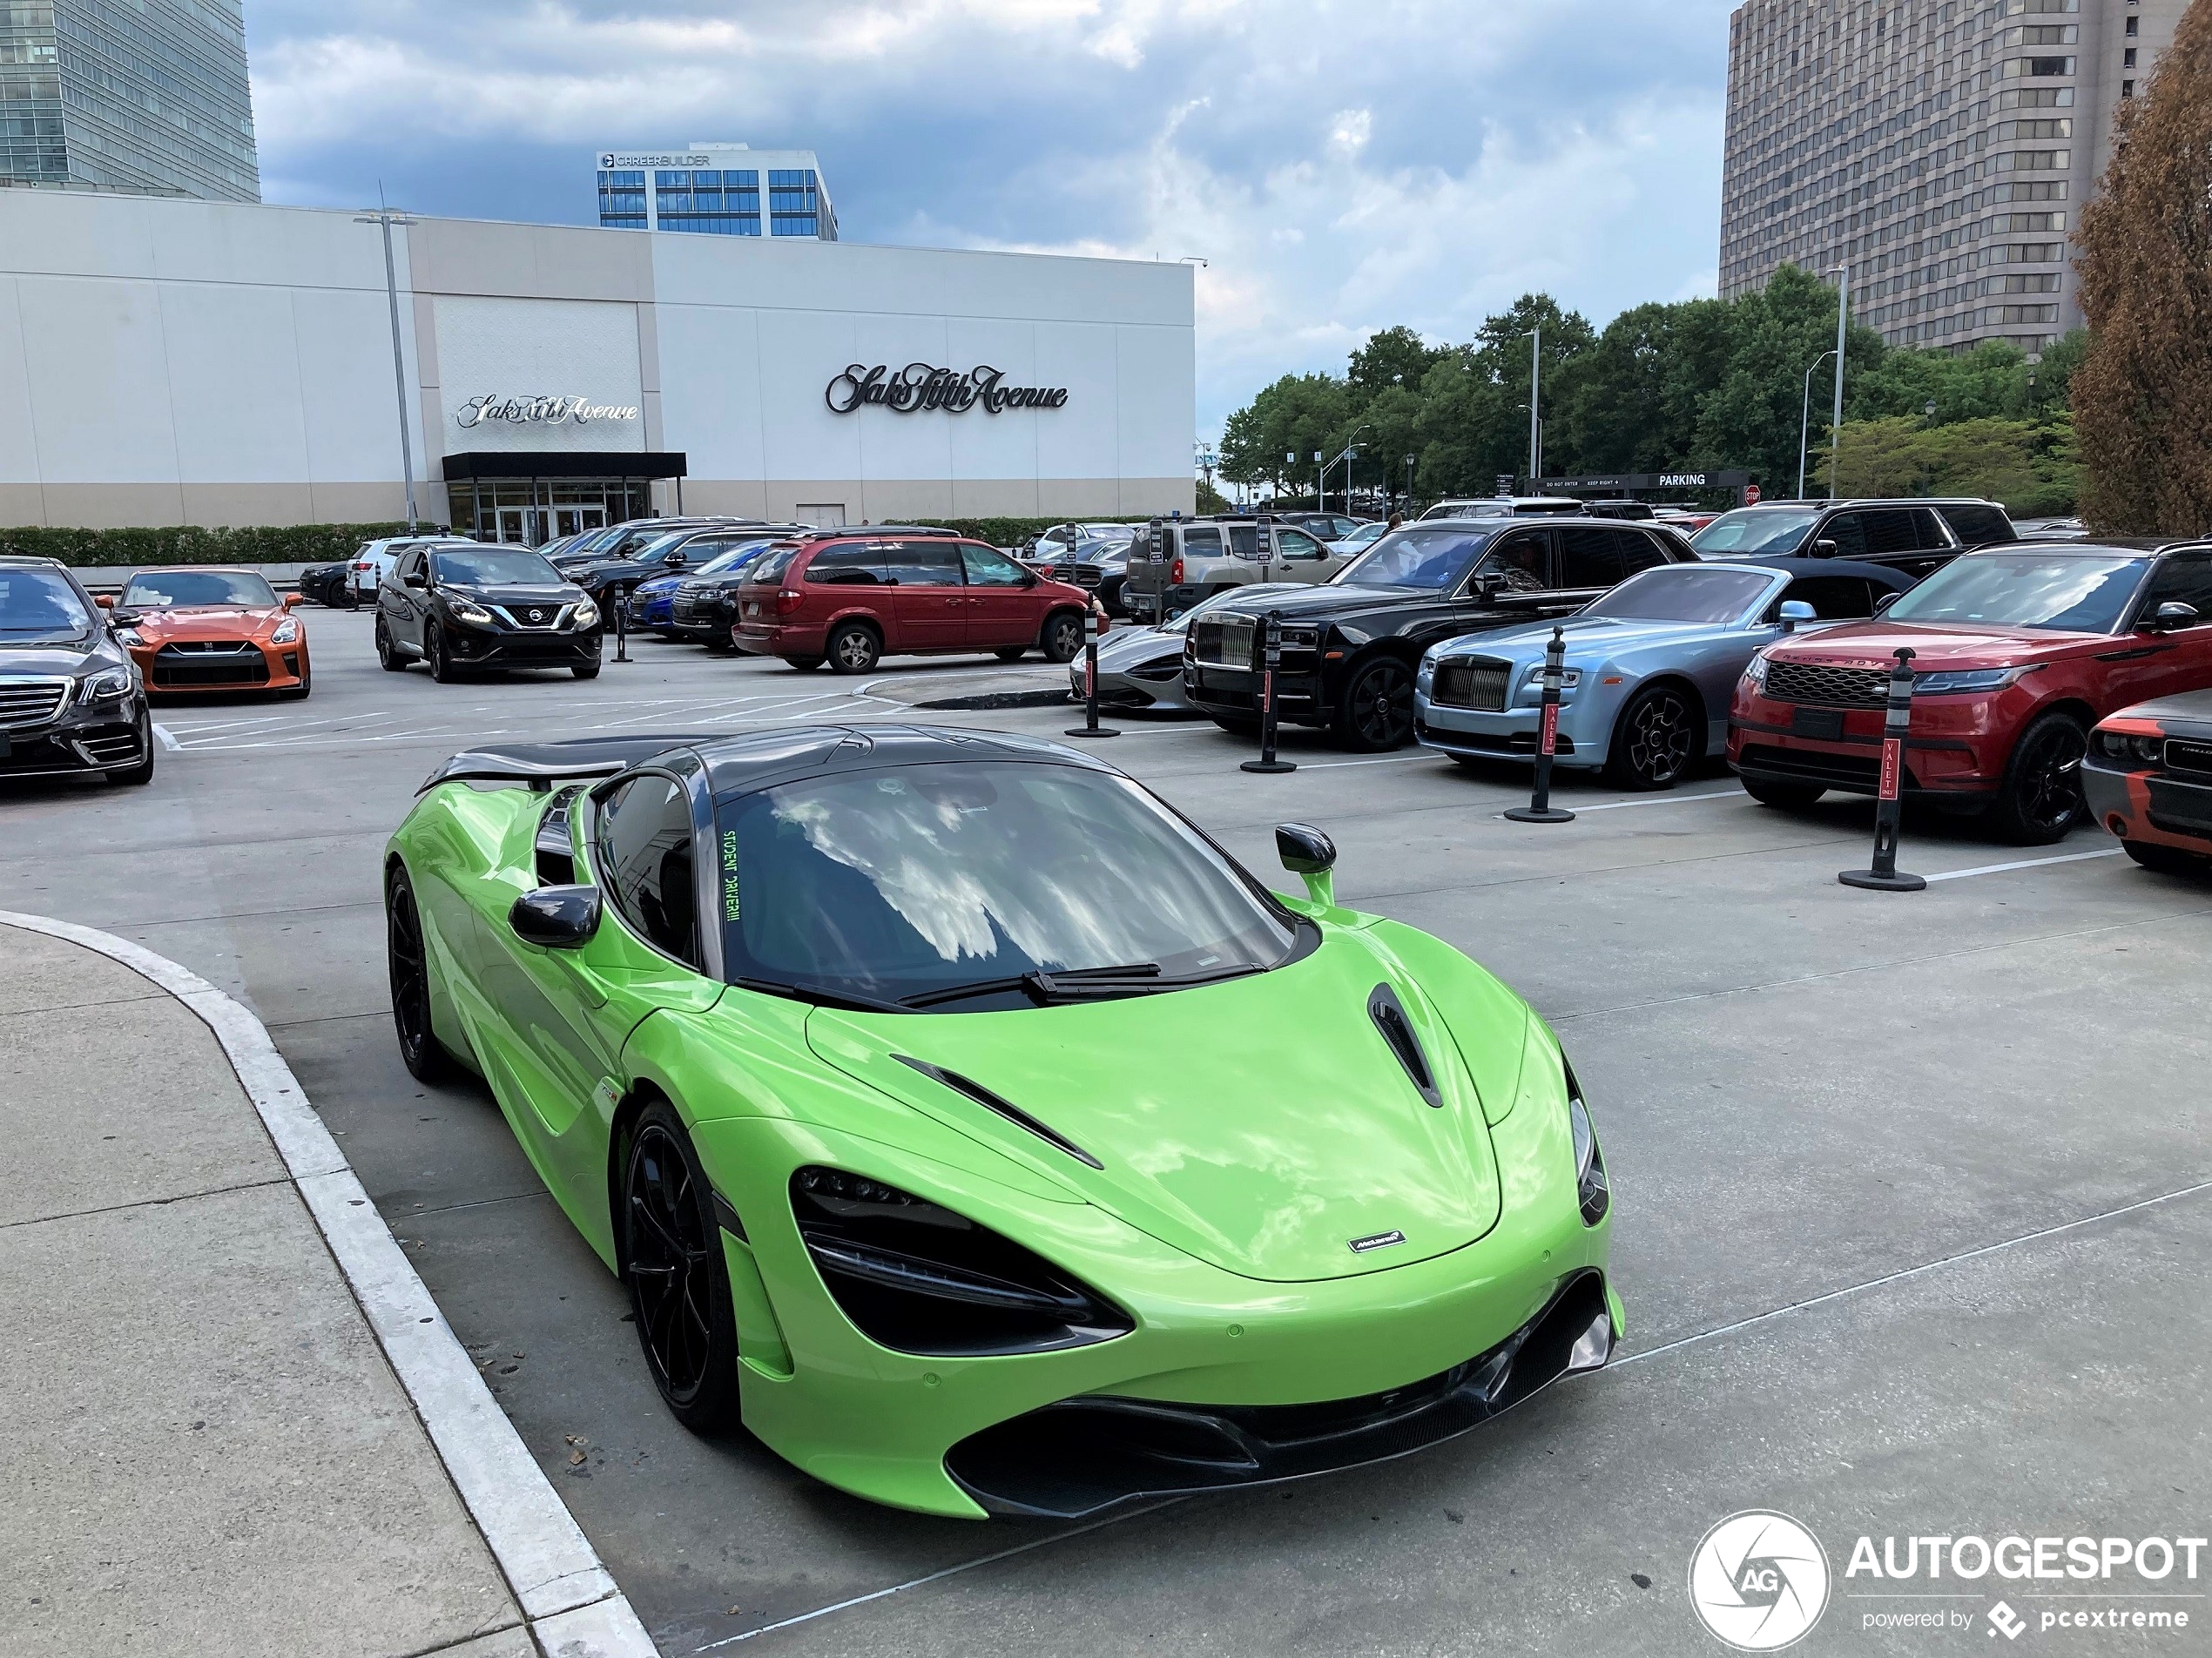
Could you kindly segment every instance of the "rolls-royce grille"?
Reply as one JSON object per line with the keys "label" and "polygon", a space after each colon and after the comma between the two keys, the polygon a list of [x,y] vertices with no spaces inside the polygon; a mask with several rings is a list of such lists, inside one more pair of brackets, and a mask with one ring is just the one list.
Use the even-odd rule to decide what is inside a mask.
{"label": "rolls-royce grille", "polygon": [[51,720],[59,714],[68,698],[71,683],[66,677],[0,679],[0,726],[33,725]]}
{"label": "rolls-royce grille", "polygon": [[1889,673],[1885,670],[1833,667],[1770,658],[1766,677],[1766,696],[1776,701],[1853,708],[1878,708],[1885,705]]}
{"label": "rolls-royce grille", "polygon": [[1204,617],[1192,623],[1194,660],[1200,665],[1252,671],[1257,666],[1257,627],[1254,618],[1227,614],[1219,617]]}
{"label": "rolls-royce grille", "polygon": [[156,687],[188,688],[266,684],[270,676],[266,659],[259,646],[247,641],[187,641],[165,644],[154,656],[152,683]]}
{"label": "rolls-royce grille", "polygon": [[1432,700],[1438,704],[1493,711],[1505,710],[1511,665],[1502,661],[1480,658],[1441,663],[1433,682]]}

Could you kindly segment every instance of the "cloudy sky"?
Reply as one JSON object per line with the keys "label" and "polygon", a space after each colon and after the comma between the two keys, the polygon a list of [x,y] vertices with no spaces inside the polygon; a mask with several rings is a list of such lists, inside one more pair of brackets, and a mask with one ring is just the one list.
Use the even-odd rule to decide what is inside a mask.
{"label": "cloudy sky", "polygon": [[1207,259],[1197,276],[1199,431],[1207,437],[1258,386],[1285,371],[1336,367],[1368,332],[1403,321],[1434,340],[1458,340],[1521,291],[1542,287],[1601,322],[1629,305],[1713,291],[1728,9],[1722,0],[246,0],[264,193],[271,202],[353,207],[376,196],[429,213],[582,223],[593,220],[591,151],[715,139],[815,149],[848,240]]}

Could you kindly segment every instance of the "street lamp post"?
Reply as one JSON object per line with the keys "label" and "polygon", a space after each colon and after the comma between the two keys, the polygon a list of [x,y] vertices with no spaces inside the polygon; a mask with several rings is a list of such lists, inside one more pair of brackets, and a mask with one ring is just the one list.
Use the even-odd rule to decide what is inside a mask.
{"label": "street lamp post", "polygon": [[1839,266],[1838,306],[1835,354],[1838,362],[1835,374],[1831,430],[1831,454],[1830,500],[1837,498],[1840,469],[1840,436],[1843,420],[1845,359],[1844,354],[1851,267],[1848,262]]}
{"label": "street lamp post", "polygon": [[1540,389],[1541,363],[1541,322],[1532,332],[1532,375],[1530,411],[1531,416],[1529,449],[1529,489],[1534,491],[1540,468],[1541,455]]}
{"label": "street lamp post", "polygon": [[395,268],[392,239],[392,227],[410,226],[417,221],[390,210],[382,201],[380,190],[380,208],[356,215],[354,222],[381,226],[386,273],[408,529],[411,534],[417,529],[418,521],[399,308],[397,304]]}
{"label": "street lamp post", "polygon": [[1832,349],[1823,353],[1805,372],[1801,405],[1801,427],[1800,464],[1797,500],[1805,500],[1805,481],[1809,431],[1809,409],[1810,380],[1821,363],[1837,354]]}

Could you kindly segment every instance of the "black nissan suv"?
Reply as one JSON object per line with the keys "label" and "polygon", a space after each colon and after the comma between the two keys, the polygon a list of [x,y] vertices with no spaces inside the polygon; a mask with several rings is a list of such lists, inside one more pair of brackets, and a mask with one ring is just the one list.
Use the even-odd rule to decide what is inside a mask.
{"label": "black nissan suv", "polygon": [[1453,636],[1570,614],[1634,573],[1657,564],[1696,561],[1686,541],[1665,527],[1637,522],[1501,516],[1422,521],[1391,532],[1323,585],[1275,583],[1243,588],[1193,618],[1185,637],[1184,677],[1186,698],[1226,729],[1248,732],[1258,725],[1266,616],[1279,615],[1283,647],[1275,699],[1279,720],[1331,730],[1345,746],[1366,752],[1397,749],[1413,736],[1416,670],[1427,647]]}
{"label": "black nissan suv", "polygon": [[0,778],[75,774],[127,784],[149,783],[154,768],[153,738],[145,686],[118,632],[128,630],[101,610],[66,568],[53,559],[0,555]]}
{"label": "black nissan suv", "polygon": [[379,586],[374,642],[381,665],[388,671],[402,671],[415,659],[426,663],[434,679],[444,684],[471,670],[566,667],[580,680],[600,673],[604,623],[597,604],[534,550],[518,547],[450,543],[414,547],[403,553]]}

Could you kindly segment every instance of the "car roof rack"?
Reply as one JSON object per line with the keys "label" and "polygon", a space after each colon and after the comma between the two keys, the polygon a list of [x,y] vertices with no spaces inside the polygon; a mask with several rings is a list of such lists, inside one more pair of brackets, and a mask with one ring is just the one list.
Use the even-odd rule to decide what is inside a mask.
{"label": "car roof rack", "polygon": [[613,776],[661,753],[714,739],[718,733],[614,736],[537,744],[520,744],[457,752],[436,767],[416,790],[419,795],[443,783],[458,781],[521,784],[537,792],[550,790],[556,784]]}

